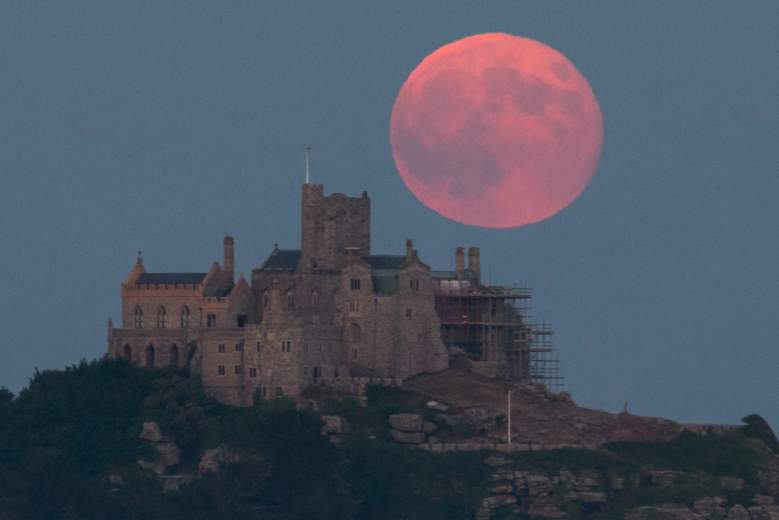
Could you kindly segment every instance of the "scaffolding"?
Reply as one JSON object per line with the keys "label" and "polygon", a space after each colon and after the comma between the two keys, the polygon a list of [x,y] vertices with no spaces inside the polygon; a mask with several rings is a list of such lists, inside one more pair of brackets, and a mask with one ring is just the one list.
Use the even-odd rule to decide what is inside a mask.
{"label": "scaffolding", "polygon": [[473,287],[438,287],[435,297],[436,308],[441,324],[442,339],[449,349],[461,349],[468,359],[494,366],[497,375],[502,377],[509,383],[538,383],[555,392],[563,391],[564,379],[560,374],[560,363],[552,342],[553,330],[548,323],[535,324],[530,315],[531,288],[523,287],[483,286]]}

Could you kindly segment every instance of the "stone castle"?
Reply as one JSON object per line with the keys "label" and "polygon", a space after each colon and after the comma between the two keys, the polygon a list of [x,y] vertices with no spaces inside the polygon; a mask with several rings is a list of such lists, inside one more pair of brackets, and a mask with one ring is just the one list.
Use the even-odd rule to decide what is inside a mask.
{"label": "stone castle", "polygon": [[409,239],[403,255],[371,255],[370,238],[370,200],[366,192],[356,198],[337,193],[326,196],[322,185],[303,184],[301,249],[286,250],[275,247],[261,266],[253,270],[250,283],[242,276],[235,280],[233,238],[225,236],[223,264],[215,262],[207,273],[147,273],[141,255],[122,285],[122,328],[115,328],[109,319],[108,353],[148,367],[179,367],[201,375],[206,391],[225,403],[249,405],[257,394],[267,399],[282,396],[296,397],[310,385],[335,385],[353,378],[372,378],[395,383],[419,374],[447,370],[453,355],[461,356],[486,373],[518,381],[542,378],[538,356],[551,350],[535,341],[547,332],[531,325],[518,304],[531,296],[527,290],[481,285],[479,248],[469,247],[466,267],[464,247],[456,248],[454,270],[433,270],[421,260]]}

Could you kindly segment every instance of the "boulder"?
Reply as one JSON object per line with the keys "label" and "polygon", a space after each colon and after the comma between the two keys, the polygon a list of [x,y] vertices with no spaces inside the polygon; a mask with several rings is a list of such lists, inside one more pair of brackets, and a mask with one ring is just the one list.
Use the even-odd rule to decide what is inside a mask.
{"label": "boulder", "polygon": [[418,414],[404,413],[389,415],[389,424],[396,430],[404,432],[421,432],[423,425],[423,417]]}
{"label": "boulder", "polygon": [[443,403],[436,401],[428,401],[426,404],[427,407],[433,410],[435,410],[441,412],[446,412],[449,410],[449,406]]}
{"label": "boulder", "polygon": [[324,435],[339,434],[341,435],[349,433],[350,427],[345,418],[335,415],[325,415],[321,417],[324,424],[323,424],[321,432]]}
{"label": "boulder", "polygon": [[753,506],[748,509],[749,514],[751,520],[771,520],[771,516],[763,507],[759,506]]}
{"label": "boulder", "polygon": [[420,431],[412,432],[400,431],[395,429],[391,429],[390,433],[393,439],[397,442],[405,444],[419,444],[425,441],[424,433]]}
{"label": "boulder", "polygon": [[204,452],[199,462],[198,469],[200,474],[202,474],[213,471],[218,471],[221,465],[238,462],[241,460],[241,456],[234,450],[228,446],[223,444],[215,448],[207,450]]}
{"label": "boulder", "polygon": [[741,504],[737,504],[729,509],[727,517],[728,520],[750,520],[750,515],[747,509],[740,505]]}
{"label": "boulder", "polygon": [[144,422],[142,427],[142,431],[139,436],[142,439],[152,442],[157,442],[161,441],[163,437],[159,426],[156,422],[152,421],[148,422]]}
{"label": "boulder", "polygon": [[167,468],[179,464],[180,460],[180,452],[177,446],[173,442],[167,441],[157,442],[156,447],[158,454],[158,460]]}

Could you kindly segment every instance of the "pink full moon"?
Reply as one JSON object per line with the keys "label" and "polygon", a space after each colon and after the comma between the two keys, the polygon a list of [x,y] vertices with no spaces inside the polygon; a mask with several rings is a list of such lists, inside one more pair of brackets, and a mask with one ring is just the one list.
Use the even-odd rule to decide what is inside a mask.
{"label": "pink full moon", "polygon": [[551,47],[531,39],[500,33],[486,33],[472,36],[449,43],[430,54],[412,71],[400,90],[391,114],[390,137],[394,161],[405,184],[423,204],[442,215],[460,223],[491,228],[517,227],[547,219],[566,207],[581,194],[595,172],[602,146],[603,124],[601,110],[588,82],[568,58]]}

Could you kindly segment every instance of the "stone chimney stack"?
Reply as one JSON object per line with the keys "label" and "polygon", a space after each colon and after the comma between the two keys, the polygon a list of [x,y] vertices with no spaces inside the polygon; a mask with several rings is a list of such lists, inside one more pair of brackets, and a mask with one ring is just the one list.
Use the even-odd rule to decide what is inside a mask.
{"label": "stone chimney stack", "polygon": [[468,270],[474,273],[478,281],[480,278],[480,251],[478,247],[469,247],[468,252]]}
{"label": "stone chimney stack", "polygon": [[461,275],[465,268],[465,257],[464,248],[461,246],[456,248],[455,255],[455,270],[458,275]]}
{"label": "stone chimney stack", "polygon": [[413,243],[411,239],[407,239],[406,244],[406,260],[409,261],[413,259],[414,258],[414,254]]}
{"label": "stone chimney stack", "polygon": [[229,236],[225,236],[223,244],[224,250],[224,259],[223,264],[224,270],[228,277],[231,283],[234,282],[234,241],[233,237]]}

